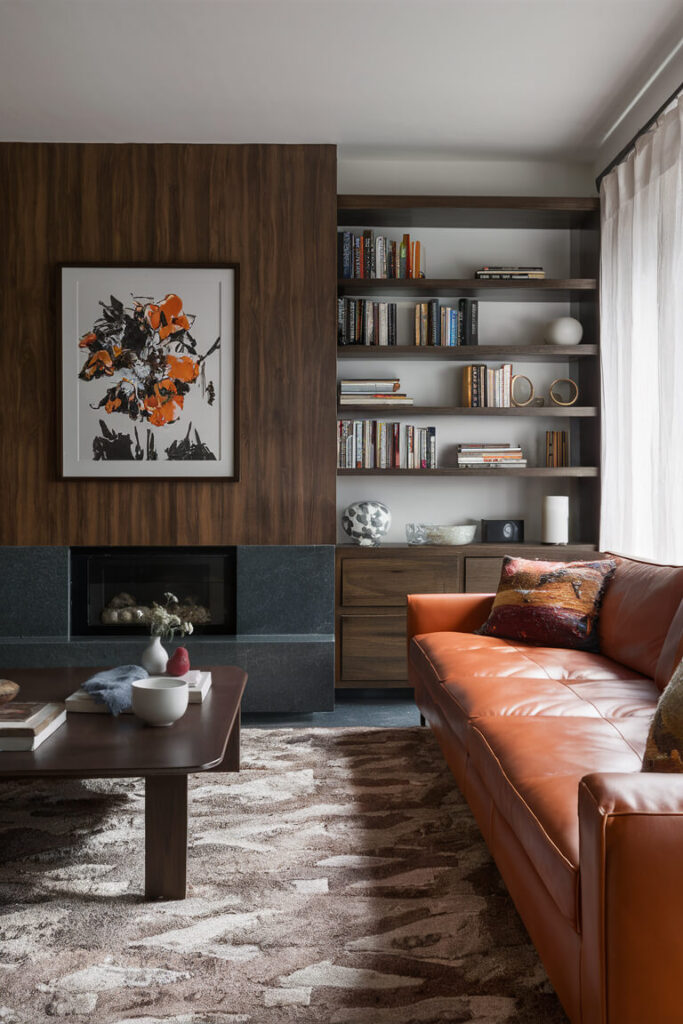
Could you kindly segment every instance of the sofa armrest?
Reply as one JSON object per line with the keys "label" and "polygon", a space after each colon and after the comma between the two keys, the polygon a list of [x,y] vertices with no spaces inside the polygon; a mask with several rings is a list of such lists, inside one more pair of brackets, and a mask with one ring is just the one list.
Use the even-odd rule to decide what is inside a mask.
{"label": "sofa armrest", "polygon": [[683,962],[683,928],[680,921],[683,904],[683,775],[644,773],[598,773],[586,776],[579,785],[580,875],[582,951],[581,976],[582,1024],[641,1024],[645,1021],[672,1024],[681,1020],[680,966]]}
{"label": "sofa armrest", "polygon": [[426,633],[452,631],[463,632],[472,632],[483,624],[488,617],[495,595],[489,594],[412,594],[407,596],[407,639],[409,644],[413,636]]}

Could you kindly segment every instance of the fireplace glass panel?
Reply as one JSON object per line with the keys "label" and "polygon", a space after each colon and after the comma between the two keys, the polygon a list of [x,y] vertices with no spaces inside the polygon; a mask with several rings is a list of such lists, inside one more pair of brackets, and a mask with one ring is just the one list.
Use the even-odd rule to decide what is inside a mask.
{"label": "fireplace glass panel", "polygon": [[153,603],[165,605],[182,619],[192,623],[194,632],[208,634],[234,634],[236,623],[236,548],[71,548],[71,635],[149,634],[149,616]]}

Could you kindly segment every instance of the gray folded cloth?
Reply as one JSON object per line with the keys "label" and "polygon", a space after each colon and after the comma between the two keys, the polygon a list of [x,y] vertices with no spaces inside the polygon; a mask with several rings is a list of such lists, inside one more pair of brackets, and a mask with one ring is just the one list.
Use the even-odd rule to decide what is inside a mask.
{"label": "gray folded cloth", "polygon": [[149,674],[143,667],[136,665],[124,665],[99,672],[92,676],[82,685],[82,689],[92,696],[97,702],[106,704],[112,714],[116,716],[131,707],[132,695],[132,683],[137,680],[147,678]]}

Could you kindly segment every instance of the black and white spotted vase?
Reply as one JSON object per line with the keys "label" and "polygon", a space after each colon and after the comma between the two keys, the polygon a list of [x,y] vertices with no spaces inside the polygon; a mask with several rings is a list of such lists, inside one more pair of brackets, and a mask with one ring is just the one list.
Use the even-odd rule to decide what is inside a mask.
{"label": "black and white spotted vase", "polygon": [[342,527],[353,542],[362,546],[377,546],[381,543],[381,539],[389,530],[392,518],[390,509],[382,503],[374,500],[366,500],[350,504],[344,511],[342,517]]}

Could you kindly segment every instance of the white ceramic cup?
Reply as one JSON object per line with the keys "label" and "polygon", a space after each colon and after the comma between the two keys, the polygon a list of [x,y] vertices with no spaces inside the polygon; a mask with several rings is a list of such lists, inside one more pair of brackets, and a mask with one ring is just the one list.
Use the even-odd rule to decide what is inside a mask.
{"label": "white ceramic cup", "polygon": [[135,715],[151,726],[169,726],[181,718],[187,709],[189,697],[188,685],[185,680],[161,676],[152,676],[132,683],[132,708]]}

